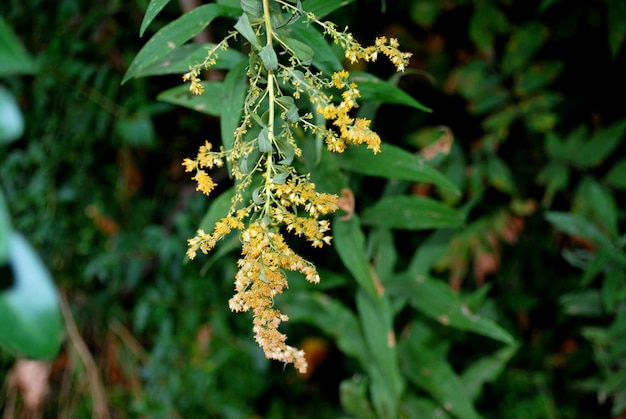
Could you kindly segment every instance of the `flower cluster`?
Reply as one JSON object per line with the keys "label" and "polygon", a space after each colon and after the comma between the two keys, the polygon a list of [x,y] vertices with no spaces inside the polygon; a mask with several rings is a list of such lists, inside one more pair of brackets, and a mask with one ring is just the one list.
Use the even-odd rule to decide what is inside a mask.
{"label": "flower cluster", "polygon": [[[299,174],[292,162],[303,154],[296,139],[307,131],[324,140],[329,151],[342,152],[349,145],[365,144],[375,153],[380,151],[380,137],[371,129],[369,120],[352,116],[360,97],[359,87],[345,70],[336,72],[328,77],[310,69],[311,58],[302,53],[302,46],[292,50],[294,43],[273,29],[272,22],[287,22],[302,16],[322,27],[325,33],[344,49],[346,58],[353,63],[358,60],[375,61],[380,54],[387,56],[399,71],[404,71],[410,54],[399,52],[396,39],[377,38],[374,46],[363,48],[347,31],[339,32],[333,23],[320,21],[300,8],[300,4],[279,0],[263,0],[261,10],[249,5],[235,28],[240,32],[232,32],[219,44],[210,50],[204,62],[192,67],[183,77],[193,94],[202,94],[203,88],[199,78],[202,69],[215,64],[219,50],[228,47],[228,40],[240,33],[253,44],[247,71],[249,86],[242,106],[243,112],[240,125],[233,133],[233,148],[214,150],[209,142],[201,146],[196,158],[182,161],[186,171],[193,172],[198,190],[209,195],[217,186],[207,171],[228,163],[236,185],[229,213],[216,223],[211,234],[199,229],[196,236],[188,240],[188,258],[194,259],[198,251],[206,254],[216,246],[219,240],[235,231],[239,231],[242,249],[235,281],[235,295],[228,301],[232,311],[252,311],[254,337],[268,358],[294,364],[301,373],[308,368],[303,352],[286,344],[286,336],[277,329],[288,317],[274,307],[274,299],[288,287],[285,271],[299,272],[309,282],[318,283],[320,279],[315,265],[295,253],[285,242],[284,231],[299,236],[316,248],[331,244],[330,223],[323,217],[339,209],[337,195],[318,192],[308,176]],[[309,98],[311,111],[302,111],[302,102],[295,102],[303,96]],[[278,11],[287,14],[278,20],[271,17]],[[323,117],[327,123],[313,117],[313,112]],[[271,8],[279,4],[283,9]]]}

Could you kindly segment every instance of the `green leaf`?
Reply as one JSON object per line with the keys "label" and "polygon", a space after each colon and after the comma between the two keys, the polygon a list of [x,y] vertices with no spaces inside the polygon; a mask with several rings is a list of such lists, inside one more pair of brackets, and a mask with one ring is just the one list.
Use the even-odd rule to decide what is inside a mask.
{"label": "green leaf", "polygon": [[547,35],[547,30],[540,22],[529,22],[523,27],[514,32],[507,45],[502,63],[502,69],[505,74],[512,74],[526,67],[534,55],[542,46]]}
{"label": "green leaf", "polygon": [[626,132],[626,117],[614,123],[607,127],[593,133],[590,139],[576,147],[571,147],[569,150],[571,151],[570,158],[573,165],[582,168],[591,168],[597,166],[607,159],[623,139]]}
{"label": "green leaf", "polygon": [[312,63],[314,55],[314,50],[310,46],[305,43],[300,41],[297,39],[285,37],[286,38],[282,38],[283,42],[287,45],[294,55],[305,65],[309,65]]}
{"label": "green leaf", "polygon": [[428,274],[430,270],[448,251],[449,246],[453,236],[453,230],[436,230],[423,242],[418,247],[414,254],[406,271],[406,273],[415,277]]}
{"label": "green leaf", "polygon": [[198,228],[208,233],[212,232],[215,227],[215,224],[221,219],[227,215],[232,203],[232,199],[235,193],[235,189],[234,187],[223,192],[213,200],[211,205],[205,214]]}
{"label": "green leaf", "polygon": [[262,0],[241,0],[240,4],[244,12],[255,18],[261,18],[263,15],[263,7]]}
{"label": "green leaf", "polygon": [[575,195],[573,211],[582,215],[590,218],[614,239],[618,237],[619,233],[618,228],[618,208],[614,197],[610,190],[607,189],[591,178],[586,177],[580,182]]}
{"label": "green leaf", "polygon": [[226,17],[236,17],[241,12],[239,9],[222,6],[215,4],[208,4],[196,8],[170,23],[158,31],[144,46],[135,57],[131,63],[122,81],[122,84],[135,77],[141,72],[167,55],[173,50],[187,41],[200,32],[216,18],[221,16]]}
{"label": "green leaf", "polygon": [[431,198],[420,196],[394,196],[382,198],[373,205],[365,210],[362,215],[362,221],[364,225],[372,225],[385,227],[395,229],[418,230],[440,228],[447,228],[458,227],[463,224],[463,216],[457,211]]}
{"label": "green leaf", "polygon": [[410,333],[408,339],[402,342],[399,348],[401,363],[403,372],[412,383],[429,394],[449,412],[459,419],[479,419],[480,416],[473,406],[471,399],[464,388],[461,380],[445,358],[430,347],[414,339],[415,333]]}
{"label": "green leaf", "polygon": [[10,218],[10,216],[2,190],[0,188],[0,270],[3,265],[7,263],[9,256],[9,244],[12,228]]}
{"label": "green leaf", "polygon": [[150,24],[158,14],[171,0],[150,0],[140,28],[140,37],[142,37],[145,31]]}
{"label": "green leaf", "polygon": [[17,232],[11,232],[9,247],[9,262],[13,277],[13,285],[0,293],[0,343],[19,355],[35,358],[50,359],[56,356],[61,346],[63,331],[58,296],[51,277],[46,268],[25,238]]}
{"label": "green leaf", "polygon": [[565,189],[568,185],[570,172],[568,167],[561,163],[555,162],[551,162],[541,170],[537,177],[538,184],[546,185],[546,189],[542,200],[543,206],[550,207],[556,193]]}
{"label": "green leaf", "polygon": [[153,147],[156,143],[156,135],[152,121],[149,115],[145,113],[136,113],[138,114],[124,116],[116,119],[115,129],[116,133],[120,136],[124,144],[133,147]]}
{"label": "green leaf", "polygon": [[[342,69],[342,64],[341,60],[343,57],[338,56],[336,50],[332,48],[322,35],[314,26],[299,22],[289,27],[289,32],[292,37],[297,38],[298,42],[311,48],[312,63],[315,67],[324,73],[329,74]],[[306,55],[306,50],[303,54]]]}
{"label": "green leaf", "polygon": [[267,71],[275,71],[278,67],[278,58],[274,49],[271,45],[265,45],[259,52],[259,56],[264,66]]}
{"label": "green leaf", "polygon": [[480,397],[484,385],[494,381],[498,378],[512,357],[515,355],[519,348],[519,344],[515,344],[507,346],[488,356],[484,356],[464,370],[461,376],[462,387],[471,400],[476,400]]}
{"label": "green leaf", "polygon": [[490,184],[499,191],[512,195],[515,193],[516,189],[511,170],[501,159],[495,156],[490,156],[487,162],[487,176]]}
{"label": "green leaf", "polygon": [[221,131],[222,144],[226,150],[231,149],[234,143],[234,132],[239,125],[241,120],[247,88],[247,80],[246,76],[247,62],[244,61],[227,73],[223,83],[223,102],[220,127]]}
{"label": "green leaf", "polygon": [[34,74],[36,71],[35,63],[25,49],[11,28],[7,24],[5,20],[0,15],[0,76],[23,74]]}
{"label": "green leaf", "polygon": [[409,181],[431,183],[456,194],[460,194],[457,187],[436,169],[431,166],[420,157],[394,145],[383,143],[381,147],[381,152],[375,155],[370,150],[363,147],[349,147],[345,152],[335,156],[340,168],[366,175],[392,179],[408,180]]}
{"label": "green leaf", "polygon": [[[175,49],[151,65],[144,68],[136,73],[135,77],[141,77],[170,74],[183,74],[189,71],[189,67],[195,64],[200,63],[207,57],[208,51],[214,48],[215,44],[208,43],[202,44],[193,43],[182,45]],[[211,66],[211,69],[231,69],[241,62],[247,57],[232,47],[225,51],[219,51],[215,65]]]}
{"label": "green leaf", "polygon": [[613,59],[616,59],[626,37],[626,19],[623,18],[626,16],[626,3],[622,0],[607,0],[606,4],[607,6],[608,38],[610,48]]}
{"label": "green leaf", "polygon": [[611,168],[605,179],[606,183],[610,186],[617,189],[626,189],[626,158],[620,160],[614,165]]}
{"label": "green leaf", "polygon": [[368,73],[360,72],[351,72],[350,81],[357,83],[362,102],[374,102],[390,104],[396,104],[408,106],[426,112],[431,112],[431,109],[425,106],[416,100],[411,96],[396,86],[382,79],[376,77]]}
{"label": "green leaf", "polygon": [[590,240],[596,244],[608,249],[612,248],[613,246],[609,238],[605,235],[594,225],[582,216],[565,212],[560,212],[552,211],[546,213],[545,217],[547,221],[554,225],[559,230],[571,236],[579,236]]}
{"label": "green leaf", "polygon": [[302,4],[305,10],[312,13],[319,19],[324,17],[336,10],[349,4],[355,0],[308,0]]}
{"label": "green leaf", "polygon": [[453,292],[447,284],[424,275],[415,276],[408,274],[402,274],[395,278],[387,287],[388,292],[398,295],[408,295],[412,306],[426,315],[443,325],[479,334],[509,344],[515,341],[511,335],[491,320],[471,312],[467,306],[463,304],[458,295]]}
{"label": "green leaf", "polygon": [[341,405],[344,410],[355,417],[363,419],[376,419],[377,417],[367,397],[367,380],[360,376],[352,376],[354,377],[342,381],[340,385],[340,395]]}
{"label": "green leaf", "polygon": [[262,153],[270,153],[273,151],[273,147],[268,135],[268,129],[265,127],[263,127],[260,132],[257,139],[259,151]]}
{"label": "green leaf", "polygon": [[604,312],[602,308],[602,298],[598,290],[587,290],[585,291],[573,292],[562,296],[559,298],[559,302],[563,307],[563,311],[570,316],[582,316],[598,318],[604,316]]}
{"label": "green leaf", "polygon": [[22,114],[17,102],[12,94],[2,86],[0,86],[0,145],[4,143],[8,143],[18,139],[23,135],[24,129],[24,122]]}
{"label": "green leaf", "polygon": [[203,81],[201,83],[205,90],[202,95],[195,95],[190,92],[187,84],[178,86],[160,93],[157,97],[158,100],[176,105],[185,107],[206,114],[216,116],[220,116],[224,104],[222,98],[224,94],[223,83],[212,81]]}
{"label": "green leaf", "polygon": [[401,417],[406,418],[433,419],[449,419],[450,417],[446,412],[443,406],[440,406],[431,400],[421,397],[417,397],[413,394],[407,394],[403,399],[400,407]]}
{"label": "green leaf", "polygon": [[360,222],[357,215],[353,214],[349,220],[342,221],[338,215],[334,215],[332,228],[334,247],[344,265],[356,280],[373,298],[377,298],[377,291],[369,268],[370,264],[367,258],[365,250],[365,238],[360,226]]}
{"label": "green leaf", "polygon": [[475,2],[475,10],[470,20],[469,29],[469,33],[470,37],[477,47],[484,52],[488,52],[493,48],[495,35],[506,33],[510,25],[505,15],[496,4],[488,2]]}
{"label": "green leaf", "polygon": [[239,18],[234,27],[250,44],[254,46],[257,50],[261,48],[255,32],[250,22],[247,14],[242,14]]}

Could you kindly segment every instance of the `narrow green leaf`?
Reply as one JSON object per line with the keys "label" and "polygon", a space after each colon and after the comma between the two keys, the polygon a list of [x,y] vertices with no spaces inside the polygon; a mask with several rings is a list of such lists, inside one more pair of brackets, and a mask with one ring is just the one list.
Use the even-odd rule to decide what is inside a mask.
{"label": "narrow green leaf", "polygon": [[234,187],[223,192],[213,200],[209,208],[200,223],[199,228],[208,233],[212,232],[217,222],[227,215],[232,203],[232,199],[235,193],[235,189]]}
{"label": "narrow green leaf", "polygon": [[221,124],[220,124],[222,143],[225,149],[232,149],[234,142],[234,133],[240,122],[243,111],[245,98],[247,87],[247,80],[246,76],[247,62],[243,62],[227,73],[223,83],[223,102],[221,114]]}
{"label": "narrow green leaf", "polygon": [[311,48],[314,53],[312,55],[312,64],[321,71],[327,74],[331,74],[342,69],[342,62],[343,56],[338,53],[338,49],[334,49],[317,29],[312,25],[303,22],[299,22],[289,27],[289,31],[290,35]]}
{"label": "narrow green leaf", "polygon": [[388,284],[387,290],[398,295],[408,295],[412,306],[434,320],[445,326],[449,326],[458,329],[473,332],[509,344],[515,343],[513,337],[507,332],[491,320],[471,312],[467,306],[463,304],[458,295],[453,292],[448,285],[438,280],[422,275],[415,277],[411,275],[401,274]]}
{"label": "narrow green leaf", "polygon": [[255,32],[251,25],[247,14],[242,14],[239,18],[234,27],[250,44],[254,46],[257,50],[261,48]]}
{"label": "narrow green leaf", "polygon": [[13,31],[0,15],[0,76],[23,74],[34,74],[36,71],[35,63],[23,46]]}
{"label": "narrow green leaf", "polygon": [[612,244],[608,237],[601,232],[597,227],[587,220],[579,215],[562,212],[551,211],[546,213],[545,217],[547,221],[554,225],[556,228],[565,233],[572,236],[577,236],[589,239],[596,244],[608,249],[612,248]]}
{"label": "narrow green leaf", "polygon": [[[216,44],[203,44],[191,43],[182,45],[149,66],[146,67],[136,73],[135,77],[141,77],[170,74],[183,74],[187,72],[192,65],[203,62],[207,55],[208,51],[214,48]],[[246,56],[232,47],[225,51],[219,51],[216,64],[210,67],[212,69],[231,69],[246,59]]]}
{"label": "narrow green leaf", "polygon": [[626,19],[624,18],[626,15],[626,3],[622,0],[607,0],[606,4],[607,6],[608,38],[611,54],[614,59],[617,58],[619,52],[626,38]]}
{"label": "narrow green leaf", "polygon": [[342,221],[338,215],[335,215],[333,219],[333,237],[334,247],[339,255],[344,265],[356,280],[373,298],[377,298],[377,293],[369,267],[370,264],[365,253],[365,238],[360,226],[360,222],[357,215],[353,214],[349,220]]}
{"label": "narrow green leaf", "polygon": [[13,286],[0,293],[0,343],[19,355],[35,358],[52,359],[58,352],[61,345],[63,332],[58,295],[50,275],[46,268],[25,238],[17,232],[12,232],[10,237],[9,254],[9,262],[13,276]]}
{"label": "narrow green leaf", "polygon": [[308,0],[302,4],[305,10],[312,13],[319,19],[324,17],[336,10],[353,2],[355,0]]}
{"label": "narrow green leaf", "polygon": [[581,168],[591,168],[600,164],[607,159],[624,138],[626,131],[626,117],[604,128],[593,133],[590,139],[577,147],[570,148],[571,153],[569,157],[574,165]]}
{"label": "narrow green leaf", "polygon": [[597,290],[587,290],[585,291],[574,292],[563,295],[559,298],[559,302],[563,307],[563,311],[570,316],[584,316],[588,317],[599,318],[605,315],[605,313],[602,307],[602,298],[600,292]]}
{"label": "narrow green leaf", "polygon": [[305,43],[293,38],[284,37],[282,38],[283,42],[287,45],[292,52],[303,64],[308,65],[312,63],[314,55],[314,50],[310,46]]}
{"label": "narrow green leaf", "polygon": [[416,100],[411,96],[396,86],[382,79],[376,77],[368,73],[360,72],[352,72],[349,80],[357,83],[361,96],[361,100],[365,102],[377,102],[381,103],[405,105],[426,112],[431,112],[431,109],[425,106]]}
{"label": "narrow green leaf", "polygon": [[483,357],[464,370],[461,376],[461,380],[463,388],[471,400],[477,400],[480,396],[485,384],[495,381],[500,375],[510,360],[517,352],[519,348],[518,343],[505,347],[488,356]]}
{"label": "narrow green leaf", "polygon": [[156,96],[158,100],[191,109],[206,114],[216,116],[220,116],[224,104],[222,98],[224,94],[223,82],[205,81],[201,83],[205,90],[202,95],[195,95],[190,92],[187,84],[181,85],[165,91]]}
{"label": "narrow green leaf", "polygon": [[480,417],[465,389],[461,380],[449,363],[444,357],[436,352],[432,348],[425,345],[413,338],[414,333],[410,333],[408,339],[400,344],[399,351],[403,372],[413,384],[430,394],[447,411],[452,413],[458,419],[479,419]]}
{"label": "narrow green leaf", "polygon": [[140,37],[142,37],[145,31],[150,24],[158,14],[171,0],[150,0],[140,28]]}
{"label": "narrow green leaf", "polygon": [[259,56],[264,66],[267,71],[275,71],[278,67],[278,58],[274,49],[271,45],[265,45],[259,52]]}
{"label": "narrow green leaf", "polygon": [[574,206],[576,212],[586,215],[597,224],[613,239],[617,238],[619,234],[618,227],[618,207],[612,192],[591,178],[587,177],[580,182],[575,195]]}
{"label": "narrow green leaf", "polygon": [[606,183],[610,186],[617,189],[626,189],[626,158],[620,160],[613,166],[611,168],[605,179]]}
{"label": "narrow green leaf", "polygon": [[239,15],[240,9],[233,8],[222,6],[215,4],[207,4],[192,10],[159,30],[144,46],[135,57],[131,63],[122,81],[122,84],[135,77],[142,71],[167,55],[173,50],[187,41],[200,32],[216,18],[221,16],[226,17],[235,17]]}
{"label": "narrow green leaf", "polygon": [[458,227],[463,224],[463,216],[457,211],[431,198],[420,196],[393,196],[382,198],[373,205],[365,210],[362,215],[362,221],[364,225],[368,225],[383,226],[389,228],[395,229],[418,230],[440,228],[449,228]]}
{"label": "narrow green leaf", "polygon": [[10,217],[4,196],[0,188],[0,268],[7,263],[9,256],[9,243],[11,235],[12,228],[11,224]]}
{"label": "narrow green leaf", "polygon": [[456,194],[460,194],[458,188],[448,179],[436,169],[431,166],[419,156],[393,145],[382,143],[381,152],[375,155],[370,150],[363,147],[349,147],[345,152],[335,156],[340,168],[362,174],[390,179],[396,179],[420,182],[430,183]]}
{"label": "narrow green leaf", "polygon": [[487,162],[487,176],[490,184],[499,191],[512,195],[516,192],[516,188],[512,172],[508,165],[501,159],[495,156],[491,156]]}

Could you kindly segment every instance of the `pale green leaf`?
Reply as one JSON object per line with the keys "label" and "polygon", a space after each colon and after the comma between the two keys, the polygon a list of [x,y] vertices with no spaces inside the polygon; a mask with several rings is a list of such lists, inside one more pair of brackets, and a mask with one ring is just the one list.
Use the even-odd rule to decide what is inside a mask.
{"label": "pale green leaf", "polygon": [[16,100],[12,94],[2,86],[0,84],[0,144],[11,142],[21,137],[24,131],[24,120],[20,109]]}
{"label": "pale green leaf", "polygon": [[187,84],[166,90],[158,95],[157,99],[161,101],[185,107],[206,114],[216,116],[220,116],[223,106],[222,97],[224,93],[223,82],[208,81],[204,81],[200,83],[205,89],[203,95],[196,95],[191,93]]}
{"label": "pale green leaf", "polygon": [[234,27],[247,41],[257,49],[260,49],[260,45],[255,32],[250,22],[247,14],[242,14],[239,18]]}
{"label": "pale green leaf", "polygon": [[275,71],[278,67],[278,58],[274,49],[271,45],[265,45],[259,52],[259,56],[264,66],[267,71]]}
{"label": "pale green leaf", "polygon": [[20,234],[12,231],[9,243],[9,263],[13,281],[12,286],[0,292],[0,343],[15,353],[20,355],[34,358],[51,359],[55,357],[61,346],[63,331],[58,295],[49,272],[26,239]]}

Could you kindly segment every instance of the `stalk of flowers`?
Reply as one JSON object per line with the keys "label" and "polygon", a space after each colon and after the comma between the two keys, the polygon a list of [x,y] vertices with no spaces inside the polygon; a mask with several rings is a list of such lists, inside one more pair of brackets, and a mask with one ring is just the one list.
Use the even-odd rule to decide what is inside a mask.
{"label": "stalk of flowers", "polygon": [[[369,119],[351,117],[351,111],[357,107],[360,94],[357,84],[349,80],[349,73],[343,69],[328,77],[314,71],[311,65],[313,51],[273,28],[273,22],[289,22],[301,18],[320,27],[332,40],[344,49],[346,58],[353,63],[359,60],[375,61],[380,54],[387,56],[399,71],[404,71],[411,54],[401,52],[395,39],[377,38],[374,45],[364,48],[346,31],[338,31],[332,22],[323,22],[300,8],[300,2],[281,0],[242,1],[243,13],[232,32],[210,52],[204,62],[192,67],[182,78],[190,83],[190,91],[196,95],[203,92],[199,77],[202,69],[212,65],[220,51],[228,47],[229,40],[240,34],[250,43],[251,51],[247,75],[249,84],[240,125],[235,131],[233,148],[214,150],[209,142],[201,146],[196,158],[183,160],[186,171],[193,172],[198,190],[209,196],[216,186],[208,171],[230,163],[236,188],[228,214],[217,223],[211,233],[200,230],[188,242],[187,256],[193,260],[199,250],[206,254],[214,248],[218,241],[235,230],[239,231],[242,247],[235,282],[235,295],[228,301],[232,311],[252,311],[254,338],[264,351],[267,358],[293,364],[302,373],[306,372],[307,364],[303,351],[286,344],[287,337],[278,330],[280,324],[289,318],[274,307],[274,298],[288,287],[285,271],[300,272],[308,282],[318,283],[320,278],[314,265],[293,251],[286,242],[283,233],[288,232],[304,238],[314,247],[331,244],[330,222],[322,218],[338,209],[336,195],[318,192],[307,174],[299,174],[293,165],[293,160],[303,154],[295,139],[297,133],[308,131],[324,140],[329,151],[342,152],[349,145],[365,144],[375,153],[380,151],[380,138],[370,127]],[[303,96],[308,97],[312,111],[322,116],[328,123],[316,124],[312,112],[302,112],[295,103]]]}

